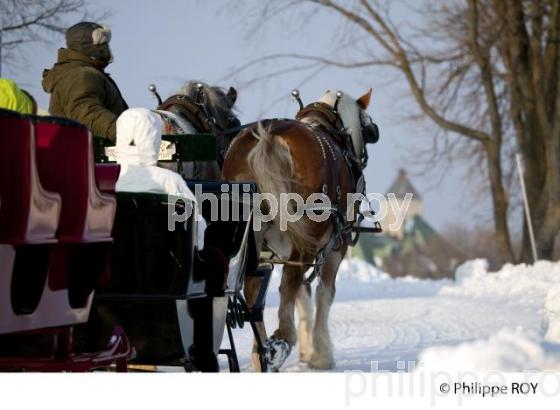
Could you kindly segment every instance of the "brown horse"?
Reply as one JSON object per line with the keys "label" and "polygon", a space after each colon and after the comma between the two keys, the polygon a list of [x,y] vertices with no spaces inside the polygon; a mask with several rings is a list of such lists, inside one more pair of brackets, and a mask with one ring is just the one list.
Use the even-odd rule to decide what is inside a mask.
{"label": "brown horse", "polygon": [[[299,327],[300,359],[314,369],[329,369],[335,366],[328,326],[328,317],[335,293],[335,283],[338,267],[346,252],[349,243],[348,228],[358,209],[355,203],[348,203],[346,195],[356,192],[357,179],[364,165],[366,137],[377,130],[365,110],[369,104],[371,91],[356,100],[342,93],[328,92],[318,101],[301,110],[297,120],[268,120],[241,132],[232,143],[224,161],[222,179],[237,181],[256,181],[260,193],[268,193],[280,204],[279,213],[256,234],[257,248],[272,251],[274,260],[284,264],[280,288],[279,327],[268,341],[270,367],[275,371],[281,366],[298,339],[294,318],[296,304],[300,320]],[[306,202],[307,210],[313,210],[295,221],[289,219],[297,209],[292,200],[282,202],[281,195],[290,193],[298,195],[305,200],[321,193],[331,204],[317,207]],[[310,285],[304,280],[305,272],[312,266],[318,271],[315,320],[313,325]],[[249,307],[255,299],[259,288],[258,278],[248,278],[244,288]],[[271,213],[272,204],[263,202],[261,208],[263,214]],[[264,324],[260,323],[259,329],[262,338],[267,339]],[[326,210],[326,218],[313,218]],[[253,364],[258,368],[258,362],[254,349]],[[286,229],[282,229],[282,217],[287,220]]]}

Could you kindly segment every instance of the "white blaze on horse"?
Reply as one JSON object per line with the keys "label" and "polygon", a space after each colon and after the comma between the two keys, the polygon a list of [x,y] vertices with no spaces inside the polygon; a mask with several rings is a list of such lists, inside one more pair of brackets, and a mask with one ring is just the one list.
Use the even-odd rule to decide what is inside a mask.
{"label": "white blaze on horse", "polygon": [[[343,93],[329,91],[316,102],[303,108],[298,93],[294,94],[302,108],[295,120],[265,120],[241,132],[232,143],[224,161],[221,178],[233,181],[256,181],[260,193],[270,193],[280,208],[275,219],[264,224],[261,230],[255,234],[258,250],[270,250],[274,256],[273,260],[284,265],[280,288],[279,326],[267,343],[271,368],[278,369],[286,359],[298,339],[293,313],[297,305],[300,320],[299,325],[300,358],[312,368],[325,369],[333,368],[335,364],[328,326],[328,316],[335,294],[336,273],[352,239],[350,235],[359,205],[347,202],[347,194],[364,191],[362,171],[367,160],[366,142],[375,142],[378,137],[377,128],[366,111],[371,95],[371,90],[356,100]],[[312,194],[323,194],[330,202],[326,218],[320,221],[305,214],[296,221],[288,217],[294,213],[293,201],[282,204],[281,194],[296,194],[305,200]],[[318,276],[315,316],[312,320],[311,289],[303,276],[311,266]],[[249,307],[254,301],[259,288],[258,278],[249,277],[244,287]],[[271,209],[270,203],[264,201],[260,211],[266,215]],[[282,230],[280,224],[281,217],[287,217],[287,230]],[[266,332],[261,321],[259,328],[262,337],[266,339]],[[254,349],[253,360],[255,367],[259,367]],[[314,212],[322,213],[326,209],[318,209]]]}

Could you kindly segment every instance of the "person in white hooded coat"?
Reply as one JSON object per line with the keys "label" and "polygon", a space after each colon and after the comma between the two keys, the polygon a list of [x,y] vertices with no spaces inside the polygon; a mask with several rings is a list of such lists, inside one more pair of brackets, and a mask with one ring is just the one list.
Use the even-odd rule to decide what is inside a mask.
{"label": "person in white hooded coat", "polygon": [[157,114],[145,108],[131,108],[123,112],[118,118],[116,124],[116,148],[115,153],[116,161],[121,165],[121,171],[116,186],[116,192],[142,192],[163,193],[183,197],[194,202],[194,214],[198,221],[197,228],[198,235],[197,246],[200,251],[204,245],[204,233],[206,226],[204,219],[198,216],[198,210],[195,197],[182,177],[177,173],[157,166],[157,161],[160,149],[163,126],[162,118]]}

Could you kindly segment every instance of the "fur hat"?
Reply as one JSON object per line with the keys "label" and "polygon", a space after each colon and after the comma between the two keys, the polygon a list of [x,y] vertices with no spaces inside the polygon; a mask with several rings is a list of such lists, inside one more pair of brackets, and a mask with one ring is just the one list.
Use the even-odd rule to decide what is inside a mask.
{"label": "fur hat", "polygon": [[92,22],[80,22],[69,28],[66,32],[66,38],[67,48],[81,53],[106,65],[112,62],[113,57],[109,45],[111,37],[111,31],[108,27]]}

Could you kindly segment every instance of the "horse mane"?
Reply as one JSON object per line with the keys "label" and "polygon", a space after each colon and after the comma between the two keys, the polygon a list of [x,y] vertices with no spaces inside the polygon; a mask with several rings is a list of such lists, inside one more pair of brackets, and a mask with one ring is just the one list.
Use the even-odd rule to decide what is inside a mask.
{"label": "horse mane", "polygon": [[183,84],[183,86],[175,93],[179,95],[184,95],[193,99],[195,99],[198,93],[197,85],[202,84],[207,103],[207,108],[212,116],[214,117],[221,128],[226,128],[230,114],[234,111],[229,103],[226,92],[223,88],[216,86],[212,86],[200,81],[191,80]]}
{"label": "horse mane", "polygon": [[[337,108],[339,115],[346,129],[349,129],[352,140],[355,153],[360,158],[363,147],[363,142],[360,109],[355,99],[345,93],[343,94]],[[320,102],[324,102],[332,107],[334,107],[336,99],[336,92],[329,90],[319,99]]]}

